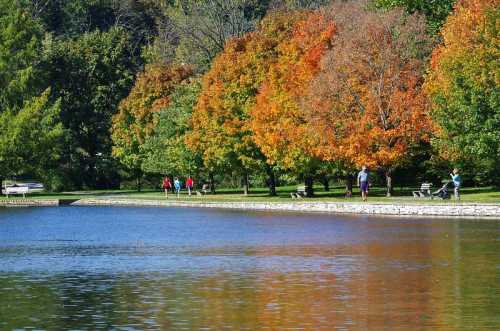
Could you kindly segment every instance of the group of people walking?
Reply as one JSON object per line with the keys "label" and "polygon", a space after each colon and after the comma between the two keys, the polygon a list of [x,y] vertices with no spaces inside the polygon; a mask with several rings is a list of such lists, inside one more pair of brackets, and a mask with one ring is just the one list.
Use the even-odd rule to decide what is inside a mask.
{"label": "group of people walking", "polygon": [[[178,177],[175,177],[173,183],[172,182],[170,178],[171,177],[165,176],[163,180],[162,187],[165,193],[165,197],[168,198],[168,193],[173,189],[177,197],[178,199],[182,188],[182,184]],[[193,192],[194,182],[191,176],[189,176],[186,180],[185,187],[188,191],[188,195],[191,196],[192,192]]]}

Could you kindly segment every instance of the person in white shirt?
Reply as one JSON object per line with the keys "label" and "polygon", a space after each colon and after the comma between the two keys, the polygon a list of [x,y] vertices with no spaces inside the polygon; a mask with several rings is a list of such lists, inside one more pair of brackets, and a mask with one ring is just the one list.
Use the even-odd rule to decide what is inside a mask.
{"label": "person in white shirt", "polygon": [[361,171],[358,174],[357,181],[361,191],[363,201],[367,201],[369,185],[369,171],[368,171],[366,166],[363,166]]}

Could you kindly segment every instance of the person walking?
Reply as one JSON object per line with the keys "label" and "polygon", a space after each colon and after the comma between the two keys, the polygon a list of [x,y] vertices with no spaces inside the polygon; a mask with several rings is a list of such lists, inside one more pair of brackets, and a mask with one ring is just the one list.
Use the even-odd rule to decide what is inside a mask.
{"label": "person walking", "polygon": [[171,190],[172,186],[172,184],[170,178],[167,176],[165,176],[163,180],[162,187],[165,193],[165,196],[168,200],[168,191]]}
{"label": "person walking", "polygon": [[180,195],[181,185],[181,184],[178,178],[176,177],[174,181],[174,186],[176,193],[178,199]]}
{"label": "person walking", "polygon": [[360,188],[363,201],[367,201],[369,185],[369,171],[368,171],[366,166],[363,166],[361,171],[358,174],[357,181]]}
{"label": "person walking", "polygon": [[186,181],[186,187],[188,191],[188,195],[191,196],[194,184],[194,182],[191,176],[189,176]]}
{"label": "person walking", "polygon": [[456,167],[450,174],[454,185],[454,195],[456,200],[460,200],[460,192],[459,192],[461,185],[462,180],[459,174],[459,171]]}

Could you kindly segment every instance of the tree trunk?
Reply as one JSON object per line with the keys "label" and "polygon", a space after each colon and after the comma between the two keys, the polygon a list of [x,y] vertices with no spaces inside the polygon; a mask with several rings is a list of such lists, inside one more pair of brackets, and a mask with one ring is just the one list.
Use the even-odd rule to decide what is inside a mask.
{"label": "tree trunk", "polygon": [[314,196],[313,181],[313,177],[311,176],[306,176],[305,181],[305,188],[306,196],[308,197],[312,197]]}
{"label": "tree trunk", "polygon": [[138,192],[141,192],[142,186],[142,180],[141,182],[142,177],[142,173],[140,171],[136,176],[136,188]]}
{"label": "tree trunk", "polygon": [[346,192],[345,195],[347,198],[351,198],[352,196],[354,180],[354,176],[352,174],[348,174],[346,178],[345,179]]}
{"label": "tree trunk", "polygon": [[209,173],[210,190],[210,191],[212,194],[216,194],[215,184],[214,177],[213,173]]}
{"label": "tree trunk", "polygon": [[325,176],[322,176],[322,181],[324,188],[324,189],[327,193],[329,190],[329,180],[327,175],[323,175]]}
{"label": "tree trunk", "polygon": [[391,197],[393,193],[392,173],[392,171],[391,170],[387,170],[385,174],[386,178],[387,191],[386,195],[387,197]]}
{"label": "tree trunk", "polygon": [[3,185],[4,177],[2,176],[0,176],[0,195],[3,195]]}
{"label": "tree trunk", "polygon": [[274,172],[271,166],[267,166],[268,183],[269,191],[269,195],[271,196],[275,196],[277,195],[276,190],[276,181]]}
{"label": "tree trunk", "polygon": [[245,173],[243,176],[243,192],[245,196],[248,196],[249,192],[249,178],[248,173]]}

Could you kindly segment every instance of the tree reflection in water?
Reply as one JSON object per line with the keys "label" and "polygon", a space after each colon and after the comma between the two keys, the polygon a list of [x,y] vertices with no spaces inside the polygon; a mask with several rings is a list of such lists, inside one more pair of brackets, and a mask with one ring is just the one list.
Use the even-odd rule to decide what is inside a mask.
{"label": "tree reflection in water", "polygon": [[[0,245],[0,286],[0,329],[33,328],[50,330],[65,329],[85,329],[190,330],[258,330],[407,329],[498,329],[500,325],[498,314],[499,273],[498,226],[494,221],[406,220],[323,220],[344,234],[343,240],[322,240],[315,244],[314,233],[307,230],[307,216],[300,216],[291,228],[297,233],[277,242],[265,241],[263,231],[247,245],[197,245],[173,247],[144,245],[131,249],[110,245],[64,248],[65,254],[58,250],[30,249],[19,244]],[[36,261],[66,259],[76,259],[82,263],[71,270],[37,270]],[[282,224],[266,217],[270,228]],[[126,271],[131,265],[141,266],[145,269]],[[107,269],[101,264],[113,261],[113,268]],[[90,261],[104,269],[90,269]],[[352,231],[340,228],[334,222],[340,222]],[[90,260],[84,260],[84,254],[90,254]],[[237,220],[232,226],[242,226]],[[233,213],[231,219],[239,217]]]}

